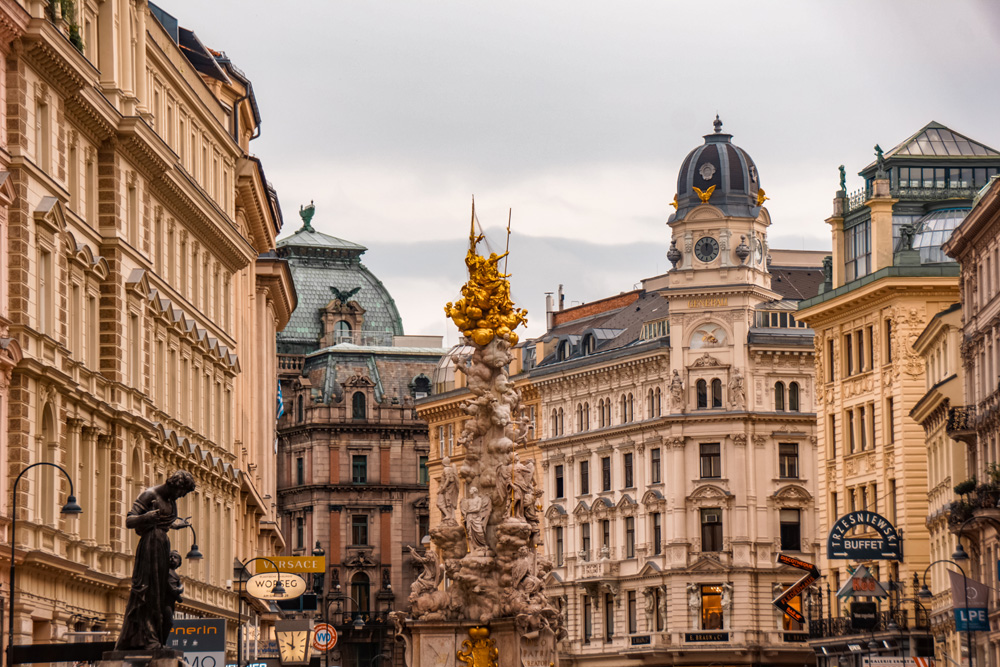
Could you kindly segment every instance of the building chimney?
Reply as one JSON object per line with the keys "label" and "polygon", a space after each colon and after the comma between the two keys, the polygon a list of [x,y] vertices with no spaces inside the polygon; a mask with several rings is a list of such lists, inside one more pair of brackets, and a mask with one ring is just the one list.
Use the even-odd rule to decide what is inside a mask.
{"label": "building chimney", "polygon": [[561,283],[558,288],[558,307],[559,311],[564,311],[564,300],[565,298],[563,292],[563,286]]}
{"label": "building chimney", "polygon": [[546,292],[546,329],[551,330],[554,325],[554,304],[553,293],[549,292]]}

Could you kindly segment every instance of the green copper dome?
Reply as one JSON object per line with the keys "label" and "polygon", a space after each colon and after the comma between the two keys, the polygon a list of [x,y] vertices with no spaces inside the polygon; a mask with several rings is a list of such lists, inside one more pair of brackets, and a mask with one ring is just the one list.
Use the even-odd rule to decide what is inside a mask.
{"label": "green copper dome", "polygon": [[401,319],[393,299],[383,284],[359,259],[368,248],[358,244],[315,231],[311,223],[315,208],[313,203],[299,210],[304,224],[296,233],[277,242],[276,254],[287,260],[298,297],[298,305],[286,327],[277,336],[278,353],[287,354],[305,354],[320,349],[320,340],[323,334],[321,312],[333,299],[342,298],[357,302],[365,311],[363,325],[355,342],[370,345],[392,345],[392,336],[404,334]]}

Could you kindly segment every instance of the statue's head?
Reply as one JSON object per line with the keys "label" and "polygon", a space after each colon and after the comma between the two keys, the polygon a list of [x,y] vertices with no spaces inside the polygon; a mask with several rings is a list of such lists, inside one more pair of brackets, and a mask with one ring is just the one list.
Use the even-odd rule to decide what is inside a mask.
{"label": "statue's head", "polygon": [[178,551],[172,549],[169,556],[169,564],[171,569],[175,569],[179,568],[182,563],[182,558]]}
{"label": "statue's head", "polygon": [[442,458],[442,463],[444,467],[450,466],[451,462],[450,461],[450,457],[446,456]]}
{"label": "statue's head", "polygon": [[189,471],[179,470],[171,474],[166,481],[166,485],[171,488],[174,492],[175,497],[179,498],[184,496],[194,490],[196,485],[193,476]]}
{"label": "statue's head", "polygon": [[472,498],[473,497],[478,495],[478,487],[475,486],[471,486],[469,490],[469,494]]}

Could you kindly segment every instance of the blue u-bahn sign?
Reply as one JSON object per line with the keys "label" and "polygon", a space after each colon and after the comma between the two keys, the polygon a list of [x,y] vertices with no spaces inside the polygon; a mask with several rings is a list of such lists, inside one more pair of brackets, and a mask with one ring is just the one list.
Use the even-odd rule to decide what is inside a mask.
{"label": "blue u-bahn sign", "polygon": [[[839,518],[832,528],[828,536],[827,557],[831,559],[848,559],[860,561],[869,560],[902,560],[902,547],[900,538],[894,526],[884,517],[874,512],[864,511],[853,511]],[[866,532],[876,532],[878,537],[849,535],[856,527]]]}

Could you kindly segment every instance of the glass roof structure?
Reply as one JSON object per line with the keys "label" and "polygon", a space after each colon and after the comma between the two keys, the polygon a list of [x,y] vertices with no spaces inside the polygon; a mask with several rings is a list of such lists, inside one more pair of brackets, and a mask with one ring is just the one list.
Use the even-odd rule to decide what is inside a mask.
{"label": "glass roof structure", "polygon": [[922,264],[955,262],[942,251],[941,246],[946,242],[968,214],[971,209],[965,208],[950,208],[932,211],[919,219],[914,225],[916,232],[913,243],[913,250],[919,250]]}
{"label": "glass roof structure", "polygon": [[888,152],[885,157],[897,155],[946,157],[953,156],[1000,156],[1000,152],[983,144],[970,139],[942,125],[932,122],[923,128],[917,133]]}

